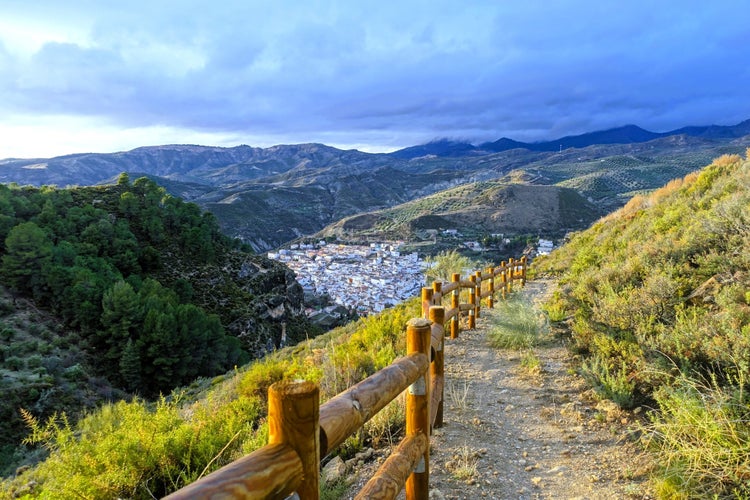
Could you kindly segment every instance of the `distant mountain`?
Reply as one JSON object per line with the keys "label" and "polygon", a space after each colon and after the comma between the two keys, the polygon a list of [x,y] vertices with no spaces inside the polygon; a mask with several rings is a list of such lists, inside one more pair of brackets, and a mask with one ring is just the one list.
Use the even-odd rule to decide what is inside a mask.
{"label": "distant mountain", "polygon": [[684,134],[689,136],[706,138],[711,139],[727,139],[743,137],[750,134],[750,120],[746,120],[734,126],[716,126],[718,125],[684,127],[665,134],[666,135],[675,135]]}
{"label": "distant mountain", "polygon": [[637,143],[646,142],[666,135],[652,132],[651,132],[634,125],[627,125],[621,127],[573,136],[568,136],[552,141],[530,144],[530,149],[538,151],[553,151],[561,149],[574,148],[581,148],[597,144],[616,144]]}
{"label": "distant mountain", "polygon": [[528,149],[533,150],[530,146],[530,144],[503,137],[495,142],[490,142],[482,144],[480,147],[483,150],[495,152],[500,152],[509,150],[514,149]]}
{"label": "distant mountain", "polygon": [[121,172],[128,172],[133,179],[145,175],[167,188],[169,192],[214,213],[225,233],[242,239],[257,251],[271,250],[302,236],[313,234],[345,217],[385,209],[464,184],[496,180],[516,170],[527,182],[571,187],[606,210],[620,206],[636,191],[653,189],[706,164],[719,154],[744,152],[750,140],[742,138],[750,131],[750,121],[731,127],[694,127],[680,130],[680,135],[656,134],[632,125],[540,143],[524,143],[505,138],[478,146],[455,140],[441,140],[387,154],[373,154],[352,150],[346,151],[320,144],[281,145],[268,148],[241,146],[226,148],[189,145],[170,145],[138,148],[131,151],[108,154],[79,154],[47,159],[0,160],[0,182],[37,185],[93,185],[113,182]]}
{"label": "distant mountain", "polygon": [[469,143],[445,139],[441,139],[422,145],[409,147],[390,153],[391,157],[403,159],[410,159],[428,156],[441,156],[445,157],[462,156],[479,153],[483,153],[477,147]]}
{"label": "distant mountain", "polygon": [[530,143],[518,141],[504,137],[496,141],[483,143],[477,146],[464,142],[451,141],[446,139],[436,140],[424,145],[410,147],[390,153],[393,157],[410,159],[430,155],[449,157],[455,157],[507,151],[513,149],[526,149],[531,151],[550,152],[571,148],[583,148],[594,145],[639,143],[676,135],[683,135],[708,139],[732,139],[750,135],[750,119],[733,126],[693,126],[662,133],[651,132],[635,125],[627,125],[610,129],[559,138],[554,140]]}

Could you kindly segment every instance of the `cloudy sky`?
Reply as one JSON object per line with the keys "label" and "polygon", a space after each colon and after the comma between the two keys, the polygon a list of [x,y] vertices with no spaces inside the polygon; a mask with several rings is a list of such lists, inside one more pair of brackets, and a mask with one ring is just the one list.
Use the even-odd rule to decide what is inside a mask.
{"label": "cloudy sky", "polygon": [[155,144],[186,143],[224,146],[316,142],[368,151],[386,151],[445,137],[476,142],[508,137],[520,140],[542,140],[633,123],[658,132],[689,125],[734,124],[750,117],[750,3],[745,0],[522,0],[272,0],[134,0],[115,2],[92,0],[3,0],[0,6],[0,157],[38,157],[80,152],[108,152]]}

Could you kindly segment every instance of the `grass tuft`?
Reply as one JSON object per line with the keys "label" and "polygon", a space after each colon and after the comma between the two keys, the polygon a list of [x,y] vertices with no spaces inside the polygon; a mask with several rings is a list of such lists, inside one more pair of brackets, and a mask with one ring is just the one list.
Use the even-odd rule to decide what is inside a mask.
{"label": "grass tuft", "polygon": [[446,463],[446,468],[454,478],[463,481],[471,481],[478,475],[477,464],[479,457],[479,453],[468,446],[464,445],[463,447],[459,448],[450,461]]}
{"label": "grass tuft", "polygon": [[662,412],[652,415],[647,444],[657,455],[661,466],[656,483],[656,489],[663,498],[750,498],[750,410],[748,398],[742,385],[734,383],[721,388],[715,380],[708,383],[682,376],[671,386],[662,388],[654,394]]}
{"label": "grass tuft", "polygon": [[489,336],[490,342],[493,347],[498,348],[517,350],[529,349],[536,345],[540,336],[547,328],[547,322],[545,316],[538,311],[529,301],[518,297],[514,297],[506,301],[499,302],[495,308],[496,312],[493,316],[493,323]]}

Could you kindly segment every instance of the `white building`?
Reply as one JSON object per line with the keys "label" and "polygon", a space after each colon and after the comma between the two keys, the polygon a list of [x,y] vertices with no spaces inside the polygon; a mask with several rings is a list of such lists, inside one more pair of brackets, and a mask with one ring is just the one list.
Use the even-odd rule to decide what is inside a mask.
{"label": "white building", "polygon": [[537,249],[537,255],[546,255],[550,254],[554,247],[553,241],[549,240],[542,239],[540,238],[538,242]]}

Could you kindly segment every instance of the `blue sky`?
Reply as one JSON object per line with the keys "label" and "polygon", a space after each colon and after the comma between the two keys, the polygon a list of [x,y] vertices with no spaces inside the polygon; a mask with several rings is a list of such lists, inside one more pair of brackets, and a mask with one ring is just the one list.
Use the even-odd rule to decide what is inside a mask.
{"label": "blue sky", "polygon": [[734,124],[750,117],[750,4],[746,0],[682,1],[533,0],[515,1],[380,0],[376,1],[132,0],[114,3],[95,0],[4,0],[0,6],[0,157],[40,157],[79,152],[108,152],[155,144],[186,143],[226,146],[245,144],[256,146],[311,142],[370,151],[387,151],[444,137],[478,142],[507,137],[531,142],[633,123],[658,132],[689,125]]}

